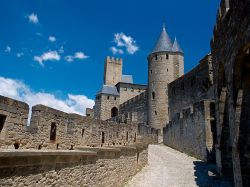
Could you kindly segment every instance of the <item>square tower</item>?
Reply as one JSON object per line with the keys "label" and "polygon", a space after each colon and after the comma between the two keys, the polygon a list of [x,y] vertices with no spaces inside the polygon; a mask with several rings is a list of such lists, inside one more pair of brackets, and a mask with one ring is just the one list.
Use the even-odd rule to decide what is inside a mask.
{"label": "square tower", "polygon": [[105,63],[104,76],[104,85],[113,85],[113,86],[117,84],[117,83],[122,81],[122,59],[114,58],[115,57],[110,58],[109,55],[106,59]]}

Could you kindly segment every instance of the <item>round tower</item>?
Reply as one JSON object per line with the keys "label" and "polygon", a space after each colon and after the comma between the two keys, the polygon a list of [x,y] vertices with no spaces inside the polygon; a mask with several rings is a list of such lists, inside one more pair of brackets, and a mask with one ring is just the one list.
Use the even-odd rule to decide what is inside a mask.
{"label": "round tower", "polygon": [[184,65],[183,52],[180,47],[176,39],[175,40],[173,45],[170,38],[166,30],[164,25],[163,28],[155,47],[148,57],[148,122],[151,127],[158,129],[162,132],[159,135],[161,138],[163,127],[165,127],[169,120],[168,115],[168,84],[177,78],[183,75],[184,71]]}

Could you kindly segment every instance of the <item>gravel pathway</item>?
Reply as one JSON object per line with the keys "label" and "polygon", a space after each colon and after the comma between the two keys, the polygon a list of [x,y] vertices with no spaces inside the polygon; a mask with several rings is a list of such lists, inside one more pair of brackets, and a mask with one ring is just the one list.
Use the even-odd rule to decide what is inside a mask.
{"label": "gravel pathway", "polygon": [[163,145],[149,145],[149,165],[142,169],[142,171],[140,172],[129,181],[126,187],[163,187],[167,186],[172,187],[189,187],[200,186],[205,187],[230,186],[225,182],[221,181],[214,173],[214,166],[206,164],[201,161],[182,153]]}

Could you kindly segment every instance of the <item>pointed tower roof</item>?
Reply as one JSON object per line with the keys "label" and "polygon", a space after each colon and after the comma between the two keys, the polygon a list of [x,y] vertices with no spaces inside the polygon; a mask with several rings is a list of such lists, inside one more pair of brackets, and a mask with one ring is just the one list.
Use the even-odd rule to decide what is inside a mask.
{"label": "pointed tower roof", "polygon": [[173,45],[169,36],[167,32],[166,31],[165,24],[163,24],[163,29],[155,46],[152,52],[152,53],[164,51],[171,52],[172,50],[172,45]]}
{"label": "pointed tower roof", "polygon": [[176,38],[176,36],[174,42],[172,49],[173,52],[177,52],[184,53],[179,44]]}

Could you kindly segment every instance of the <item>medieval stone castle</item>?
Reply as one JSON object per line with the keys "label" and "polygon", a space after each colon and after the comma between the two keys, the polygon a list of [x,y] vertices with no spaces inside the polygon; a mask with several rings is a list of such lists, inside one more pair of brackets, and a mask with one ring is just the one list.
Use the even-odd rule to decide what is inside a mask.
{"label": "medieval stone castle", "polygon": [[104,74],[104,82],[101,89],[97,92],[94,109],[86,109],[86,116],[65,113],[42,105],[33,106],[32,111],[30,125],[26,126],[29,113],[29,106],[23,102],[0,96],[0,186],[59,186],[120,186],[147,164],[148,144],[163,143],[168,146],[209,163],[214,164],[219,175],[226,177],[235,187],[250,186],[250,43],[250,0],[222,0],[219,8],[211,42],[211,53],[204,56],[195,68],[184,75],[184,53],[176,39],[172,42],[164,25],[154,48],[147,58],[148,62],[148,85],[134,84],[132,75],[122,75],[123,60],[107,57],[105,61]]}

